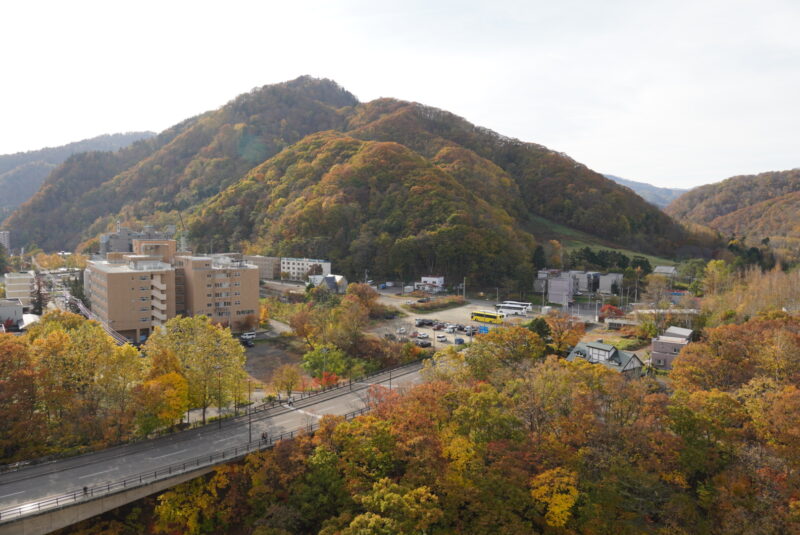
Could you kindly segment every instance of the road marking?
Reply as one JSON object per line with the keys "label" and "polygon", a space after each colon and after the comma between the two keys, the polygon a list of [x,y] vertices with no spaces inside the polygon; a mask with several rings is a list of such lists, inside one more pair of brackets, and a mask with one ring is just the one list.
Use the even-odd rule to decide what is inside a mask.
{"label": "road marking", "polygon": [[24,493],[26,491],[21,491],[17,492],[0,496],[0,498],[2,498],[16,495]]}
{"label": "road marking", "polygon": [[291,409],[303,414],[306,415],[319,419],[321,418],[321,416],[304,410],[295,408],[286,404],[282,404],[283,407]]}
{"label": "road marking", "polygon": [[158,459],[174,455],[187,451],[185,449],[174,452],[162,455],[160,456],[150,458],[152,459]]}
{"label": "road marking", "polygon": [[87,475],[77,477],[79,478],[77,479],[82,479],[95,476],[98,475],[116,470],[116,468],[112,468],[103,471]]}

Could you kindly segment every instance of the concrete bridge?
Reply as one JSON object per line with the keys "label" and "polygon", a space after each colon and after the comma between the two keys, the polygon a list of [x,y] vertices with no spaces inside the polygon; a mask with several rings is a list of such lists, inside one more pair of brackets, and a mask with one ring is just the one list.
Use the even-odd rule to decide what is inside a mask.
{"label": "concrete bridge", "polygon": [[353,418],[369,410],[366,393],[373,384],[393,388],[420,383],[421,363],[417,362],[375,374],[342,386],[297,399],[291,405],[284,403],[268,403],[254,408],[244,416],[149,440],[133,443],[83,455],[30,466],[0,474],[0,535],[41,535],[79,522],[210,472],[215,466],[239,460],[249,453],[272,447],[276,442],[316,429],[321,415],[332,414]]}

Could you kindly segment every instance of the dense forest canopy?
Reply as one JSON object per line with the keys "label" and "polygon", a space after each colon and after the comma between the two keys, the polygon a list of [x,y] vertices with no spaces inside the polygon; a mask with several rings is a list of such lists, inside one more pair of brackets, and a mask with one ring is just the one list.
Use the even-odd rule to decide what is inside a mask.
{"label": "dense forest canopy", "polygon": [[21,244],[36,243],[45,250],[71,248],[107,229],[115,220],[155,224],[178,223],[179,210],[191,221],[191,239],[196,250],[245,249],[257,253],[329,256],[337,261],[340,271],[351,276],[367,262],[384,262],[376,268],[383,276],[411,276],[443,270],[450,276],[469,275],[489,281],[518,276],[519,267],[526,272],[536,233],[535,216],[588,232],[606,241],[649,252],[670,253],[690,238],[685,230],[640,197],[560,153],[535,144],[506,138],[445,111],[386,98],[363,104],[332,81],[303,77],[289,82],[254,89],[217,110],[200,115],[118,153],[91,153],[75,156],[55,170],[41,191],[7,220]]}
{"label": "dense forest canopy", "polygon": [[0,155],[0,190],[3,194],[0,198],[0,221],[35,194],[51,171],[73,154],[90,151],[113,151],[154,135],[152,132],[131,132],[119,134],[104,135],[57,147],[5,155]]}

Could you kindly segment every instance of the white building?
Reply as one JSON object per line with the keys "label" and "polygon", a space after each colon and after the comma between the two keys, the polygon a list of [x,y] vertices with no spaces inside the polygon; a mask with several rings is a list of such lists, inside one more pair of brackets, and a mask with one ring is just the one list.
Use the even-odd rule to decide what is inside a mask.
{"label": "white building", "polygon": [[440,276],[423,276],[420,281],[414,283],[415,290],[418,290],[433,293],[444,292],[444,277]]}
{"label": "white building", "polygon": [[33,271],[21,272],[6,273],[4,276],[6,299],[19,299],[25,308],[31,305],[31,294],[33,290],[35,276]]}
{"label": "white building", "polygon": [[0,299],[0,333],[5,329],[21,328],[23,321],[23,305],[19,299]]}
{"label": "white building", "polygon": [[6,230],[0,230],[0,245],[2,245],[7,253],[10,253],[11,242],[10,241],[10,231]]}
{"label": "white building", "polygon": [[331,263],[325,260],[304,258],[281,258],[280,265],[280,270],[282,278],[297,281],[305,281],[308,277],[308,273],[314,265],[319,265],[322,270],[321,275],[326,276],[331,274]]}

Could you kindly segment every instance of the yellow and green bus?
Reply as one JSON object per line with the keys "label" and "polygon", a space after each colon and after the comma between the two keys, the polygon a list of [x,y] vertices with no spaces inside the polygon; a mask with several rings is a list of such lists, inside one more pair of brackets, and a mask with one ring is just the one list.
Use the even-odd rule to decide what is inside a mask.
{"label": "yellow and green bus", "polygon": [[479,310],[471,313],[471,320],[481,322],[487,323],[502,324],[505,317],[505,315],[503,312],[493,311],[489,311]]}

